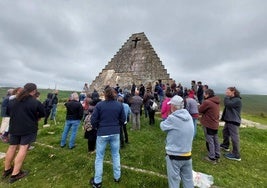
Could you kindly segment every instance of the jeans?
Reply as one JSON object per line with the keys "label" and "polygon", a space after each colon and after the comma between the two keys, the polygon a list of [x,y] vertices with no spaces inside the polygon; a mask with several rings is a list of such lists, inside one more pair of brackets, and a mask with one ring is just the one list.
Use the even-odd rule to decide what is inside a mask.
{"label": "jeans", "polygon": [[71,133],[69,143],[69,148],[71,148],[75,147],[75,141],[79,125],[80,125],[80,120],[66,120],[64,128],[62,135],[61,142],[61,146],[65,146],[66,144],[66,140],[68,136],[69,131],[71,130]]}
{"label": "jeans", "polygon": [[50,120],[54,120],[56,115],[57,109],[57,104],[53,104],[53,106],[51,110]]}
{"label": "jeans", "polygon": [[107,143],[111,144],[110,145],[111,152],[113,164],[113,176],[116,180],[120,179],[121,175],[120,156],[119,149],[120,151],[120,134],[112,134],[114,135],[101,136],[97,136],[96,147],[96,152],[95,167],[95,171],[94,182],[97,183],[101,183],[102,181],[103,167],[103,163],[105,151]]}
{"label": "jeans", "polygon": [[179,188],[181,180],[182,180],[183,188],[194,188],[193,180],[192,163],[192,159],[186,160],[171,160],[167,154],[165,158],[166,160],[166,161],[168,180],[169,188]]}

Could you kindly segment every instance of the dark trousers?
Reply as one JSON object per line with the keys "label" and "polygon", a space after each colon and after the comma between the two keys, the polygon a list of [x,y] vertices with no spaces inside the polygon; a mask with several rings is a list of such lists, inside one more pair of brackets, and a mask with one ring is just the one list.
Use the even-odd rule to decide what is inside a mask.
{"label": "dark trousers", "polygon": [[120,129],[120,141],[122,148],[124,146],[124,142],[127,143],[128,143],[128,138],[127,125],[126,127],[127,124],[128,123],[124,124],[123,124]]}
{"label": "dark trousers", "polygon": [[230,142],[230,138],[231,138],[233,149],[232,153],[236,156],[234,157],[240,158],[240,151],[239,134],[239,126],[235,125],[234,124],[229,122],[225,122],[225,124],[223,130],[223,141],[222,146],[228,148],[229,148]]}
{"label": "dark trousers", "polygon": [[208,132],[206,127],[203,127],[205,137],[206,141],[207,151],[208,149],[208,156],[211,160],[212,159],[220,158],[220,147],[218,135],[216,132],[210,133]]}
{"label": "dark trousers", "polygon": [[154,125],[155,123],[155,116],[154,118],[155,114],[155,110],[151,110],[151,108],[148,112],[149,118],[149,125]]}
{"label": "dark trousers", "polygon": [[44,120],[44,124],[47,124],[47,121],[50,115],[51,111],[51,109],[45,109],[45,115]]}
{"label": "dark trousers", "polygon": [[96,140],[88,139],[88,152],[91,152],[95,150],[96,144]]}
{"label": "dark trousers", "polygon": [[94,129],[93,129],[89,131],[85,131],[84,138],[88,140],[87,144],[88,146],[88,152],[91,152],[95,150],[96,146],[97,131]]}

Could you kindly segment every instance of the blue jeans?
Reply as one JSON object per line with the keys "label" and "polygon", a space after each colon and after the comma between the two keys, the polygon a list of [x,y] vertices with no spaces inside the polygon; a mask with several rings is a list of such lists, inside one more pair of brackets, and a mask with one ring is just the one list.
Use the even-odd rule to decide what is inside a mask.
{"label": "blue jeans", "polygon": [[56,115],[57,109],[57,104],[53,104],[53,106],[51,110],[50,120],[54,120]]}
{"label": "blue jeans", "polygon": [[192,159],[188,160],[171,160],[167,154],[165,158],[166,159],[167,169],[168,180],[169,188],[179,188],[181,180],[182,180],[183,188],[193,188],[194,186],[193,180],[192,163]]}
{"label": "blue jeans", "polygon": [[66,120],[63,133],[62,134],[61,142],[61,146],[65,146],[66,144],[66,140],[68,136],[69,131],[71,130],[71,133],[69,143],[69,148],[73,148],[75,145],[75,141],[79,125],[80,125],[80,120]]}
{"label": "blue jeans", "polygon": [[116,134],[112,135],[102,136],[97,136],[96,146],[96,150],[95,169],[94,183],[98,183],[102,182],[103,166],[103,162],[106,146],[108,142],[110,145],[112,158],[113,164],[113,173],[114,179],[118,180],[121,176],[120,156],[119,149],[120,151],[120,134]]}

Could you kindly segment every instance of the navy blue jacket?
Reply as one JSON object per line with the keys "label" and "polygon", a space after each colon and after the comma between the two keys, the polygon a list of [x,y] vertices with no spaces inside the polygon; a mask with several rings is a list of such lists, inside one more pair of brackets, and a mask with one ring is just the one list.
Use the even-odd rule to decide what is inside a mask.
{"label": "navy blue jacket", "polygon": [[103,136],[115,134],[120,134],[120,126],[123,125],[126,120],[126,119],[122,103],[119,102],[114,100],[106,100],[98,103],[95,107],[91,117],[91,123],[93,127],[97,129],[97,136]]}

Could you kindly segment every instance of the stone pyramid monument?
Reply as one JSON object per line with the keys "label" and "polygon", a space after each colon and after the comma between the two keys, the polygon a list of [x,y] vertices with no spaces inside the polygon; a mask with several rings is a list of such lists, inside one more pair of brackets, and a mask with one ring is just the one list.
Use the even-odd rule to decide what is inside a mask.
{"label": "stone pyramid monument", "polygon": [[138,86],[143,83],[145,87],[150,81],[153,87],[158,80],[162,80],[162,84],[167,83],[171,84],[173,80],[170,77],[160,59],[154,50],[152,46],[144,33],[143,32],[134,34],[124,43],[117,53],[108,63],[102,71],[91,84],[89,88],[91,92],[95,89],[98,91],[102,91],[107,84],[114,87],[119,83],[120,88],[125,89],[125,88],[130,89],[132,84],[134,83]]}

